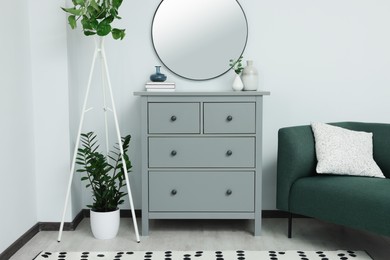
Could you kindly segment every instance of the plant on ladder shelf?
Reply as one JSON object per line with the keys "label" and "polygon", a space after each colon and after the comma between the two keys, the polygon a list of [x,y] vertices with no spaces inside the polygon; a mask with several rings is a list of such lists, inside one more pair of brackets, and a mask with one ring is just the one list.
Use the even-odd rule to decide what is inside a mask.
{"label": "plant on ladder shelf", "polygon": [[123,0],[72,0],[74,6],[70,8],[62,8],[65,12],[69,13],[68,20],[70,26],[74,30],[77,26],[77,21],[81,19],[81,23],[83,31],[86,36],[96,35],[101,36],[106,36],[111,32],[113,38],[122,40],[125,36],[125,29],[112,28],[111,23],[116,19],[122,19],[118,14],[118,10],[121,5]]}
{"label": "plant on ladder shelf", "polygon": [[[113,179],[120,187],[126,186],[129,199],[134,228],[137,242],[141,242],[140,241],[128,174],[130,165],[127,155],[125,153],[128,147],[127,141],[130,141],[130,136],[121,138],[115,105],[107,63],[104,46],[104,37],[111,33],[112,37],[116,40],[122,40],[125,36],[125,29],[112,28],[112,23],[116,20],[121,18],[118,14],[118,10],[121,5],[123,0],[72,0],[73,6],[68,8],[62,8],[68,15],[68,21],[71,28],[73,29],[77,28],[77,23],[80,22],[85,36],[95,36],[95,50],[92,64],[88,80],[87,88],[83,105],[73,157],[65,203],[58,238],[60,243],[62,234],[67,206],[69,198],[76,161],[81,164],[82,158],[90,160],[85,162],[84,167],[81,171],[85,170],[91,174],[94,169],[90,163],[95,163],[95,166],[103,167],[100,172],[101,176],[94,176],[94,181],[97,178],[107,178],[107,170],[118,170],[122,168],[119,173],[124,173],[118,175]],[[113,161],[119,163],[114,166],[110,164],[105,156],[97,152],[94,147],[92,151],[85,150],[88,143],[89,138],[93,139],[96,137],[93,133],[81,134],[84,118],[84,114],[90,110],[86,108],[90,90],[95,63],[99,56],[102,67],[102,73],[103,101],[104,105],[103,108],[105,119],[106,141],[106,147],[108,147],[108,139],[107,112],[112,112],[114,121],[117,139],[117,143],[123,145],[118,145],[117,158]],[[104,190],[103,194],[115,196],[111,199],[115,200],[119,197],[121,198],[127,194],[123,192],[115,194],[108,190]],[[107,90],[110,96],[111,108],[107,107],[106,100],[106,94]],[[94,198],[95,202],[93,208],[97,207],[97,201],[96,192],[94,192]],[[81,137],[83,145],[83,149],[78,149]],[[91,223],[94,221],[92,212],[96,212],[96,210],[91,210]],[[111,210],[117,210],[117,204],[114,208],[110,206]],[[89,178],[93,175],[88,175],[82,179]],[[112,159],[107,151],[107,157]],[[124,202],[121,199],[116,202]],[[88,144],[93,146],[93,142]]]}

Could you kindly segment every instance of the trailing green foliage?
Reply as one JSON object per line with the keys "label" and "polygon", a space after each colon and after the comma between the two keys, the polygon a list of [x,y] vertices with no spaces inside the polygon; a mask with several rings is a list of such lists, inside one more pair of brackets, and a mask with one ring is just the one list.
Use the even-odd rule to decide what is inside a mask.
{"label": "trailing green foliage", "polygon": [[229,64],[231,68],[235,71],[236,74],[240,74],[244,68],[243,67],[242,62],[243,56],[240,56],[238,60],[230,59],[230,64]]}
{"label": "trailing green foliage", "polygon": [[105,36],[111,33],[113,38],[122,40],[125,36],[125,29],[112,28],[111,23],[116,19],[122,19],[118,14],[118,10],[121,5],[123,0],[71,0],[74,6],[69,8],[61,8],[69,14],[68,19],[69,24],[72,29],[75,29],[77,26],[77,22],[79,19],[82,26],[83,31],[86,36],[94,35]]}
{"label": "trailing green foliage", "polygon": [[[86,188],[91,188],[93,196],[93,205],[86,205],[95,211],[102,212],[106,212],[116,210],[120,204],[124,203],[123,197],[127,195],[127,193],[120,190],[126,185],[125,177],[125,173],[123,169],[123,163],[121,154],[118,145],[114,146],[114,151],[110,151],[108,156],[101,154],[98,150],[99,146],[96,139],[96,133],[91,132],[81,135],[82,148],[79,148],[76,163],[81,167],[76,171],[84,174],[81,178],[82,181],[87,181]],[[123,157],[129,173],[132,166],[127,153],[131,137],[130,134],[122,138]]]}

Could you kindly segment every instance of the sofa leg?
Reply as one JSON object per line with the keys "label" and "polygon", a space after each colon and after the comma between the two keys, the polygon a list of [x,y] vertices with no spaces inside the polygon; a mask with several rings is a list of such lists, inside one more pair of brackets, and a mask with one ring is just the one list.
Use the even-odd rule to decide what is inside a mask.
{"label": "sofa leg", "polygon": [[293,216],[292,213],[289,213],[288,222],[288,238],[291,238],[292,236],[292,220]]}

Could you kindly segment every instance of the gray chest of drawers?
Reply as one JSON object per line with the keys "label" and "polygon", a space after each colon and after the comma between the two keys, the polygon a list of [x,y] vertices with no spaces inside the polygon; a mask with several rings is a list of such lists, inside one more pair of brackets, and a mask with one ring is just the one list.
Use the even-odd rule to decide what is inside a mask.
{"label": "gray chest of drawers", "polygon": [[253,91],[255,92],[135,92],[134,95],[141,96],[142,178],[142,235],[147,236],[149,232],[149,219],[249,219],[254,220],[254,235],[260,235],[261,227],[262,141],[262,97],[270,92]]}

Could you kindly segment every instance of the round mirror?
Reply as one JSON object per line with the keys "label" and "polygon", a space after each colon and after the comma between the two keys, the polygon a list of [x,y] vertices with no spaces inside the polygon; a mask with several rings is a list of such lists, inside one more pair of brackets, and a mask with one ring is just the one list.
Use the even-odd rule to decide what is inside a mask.
{"label": "round mirror", "polygon": [[178,75],[185,78],[195,80],[202,80],[211,79],[220,76],[230,70],[229,59],[238,59],[242,54],[246,45],[248,33],[248,29],[246,17],[242,8],[236,0],[163,0],[156,11],[154,17],[152,25],[152,39],[154,48],[160,60],[169,70]]}

